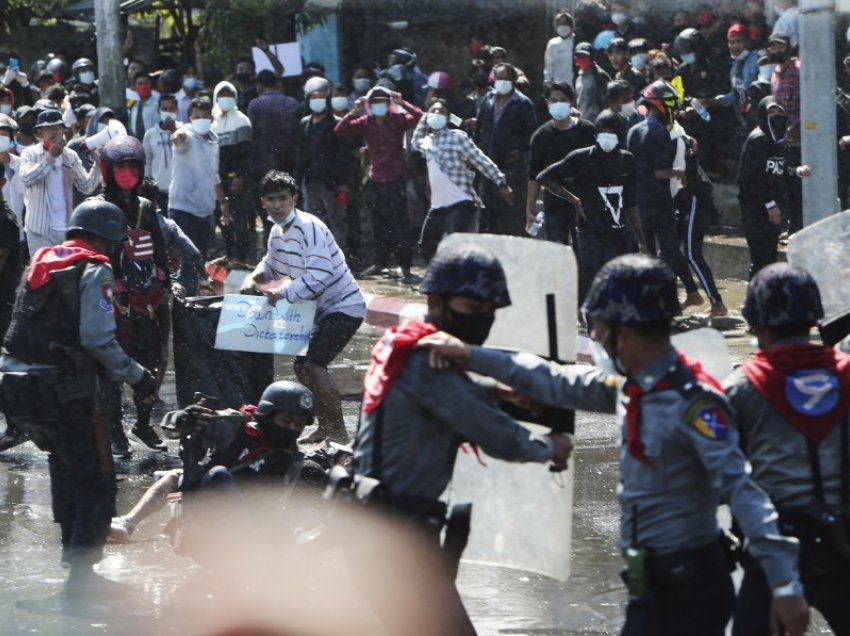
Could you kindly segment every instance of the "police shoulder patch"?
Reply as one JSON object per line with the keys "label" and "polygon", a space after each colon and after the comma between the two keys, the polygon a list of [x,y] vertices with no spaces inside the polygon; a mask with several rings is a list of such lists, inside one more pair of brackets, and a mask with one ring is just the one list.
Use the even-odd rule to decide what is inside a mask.
{"label": "police shoulder patch", "polygon": [[101,297],[99,300],[98,304],[101,310],[110,314],[113,310],[113,279],[110,277],[104,277],[100,279],[101,287]]}
{"label": "police shoulder patch", "polygon": [[685,414],[685,422],[687,426],[692,426],[704,437],[713,441],[724,441],[728,438],[729,421],[727,412],[717,397],[707,394],[694,400],[688,407]]}

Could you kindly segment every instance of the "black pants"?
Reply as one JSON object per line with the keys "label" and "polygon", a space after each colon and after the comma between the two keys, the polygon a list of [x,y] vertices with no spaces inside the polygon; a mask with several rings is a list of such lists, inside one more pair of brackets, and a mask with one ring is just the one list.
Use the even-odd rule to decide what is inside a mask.
{"label": "black pants", "polygon": [[405,178],[387,183],[379,183],[371,181],[366,185],[363,195],[364,207],[371,214],[374,246],[374,264],[380,269],[388,266],[390,256],[394,253],[401,268],[409,268],[412,264],[412,243],[410,235],[410,224],[407,211],[406,186]]}
{"label": "black pants", "polygon": [[778,257],[778,240],[781,227],[770,222],[766,211],[763,206],[746,204],[741,202],[741,220],[750,254],[751,264],[749,274],[750,280],[761,268],[776,262]]}
{"label": "black pants", "polygon": [[648,205],[640,205],[641,223],[650,254],[656,255],[656,249],[660,250],[660,257],[674,272],[682,282],[688,295],[698,291],[687,262],[680,249],[675,216],[672,207],[661,205],[652,206]]}
{"label": "black pants", "polygon": [[544,193],[545,219],[544,229],[546,240],[572,246],[577,249],[578,244],[575,209],[566,202],[553,197],[554,201],[547,202],[547,198]]}
{"label": "black pants", "polygon": [[419,245],[422,256],[427,262],[432,259],[442,238],[449,234],[457,232],[474,232],[476,225],[476,210],[474,202],[469,200],[459,202],[447,207],[430,209],[427,214],[422,229],[419,241]]}
{"label": "black pants", "polygon": [[[164,314],[168,312],[167,302],[163,302],[153,316],[143,315],[134,313],[129,318],[119,315],[116,319],[116,336],[123,350],[132,358],[156,376],[163,359],[165,348],[163,341],[163,334],[162,322]],[[117,440],[123,435],[123,426],[121,402],[121,383],[113,383],[113,403],[110,409],[113,435]],[[142,401],[140,397],[134,395],[134,402],[137,413],[137,428],[149,427],[153,405]]]}
{"label": "black pants", "polygon": [[628,253],[630,249],[629,233],[626,228],[618,231],[606,232],[596,232],[584,230],[579,227],[578,234],[579,300],[580,304],[584,299],[596,274],[610,260],[620,255]]}
{"label": "black pants", "polygon": [[481,197],[485,207],[481,210],[480,227],[480,232],[487,233],[520,236],[524,236],[525,218],[525,206],[528,180],[527,169],[525,162],[508,166],[500,166],[505,174],[507,182],[514,192],[514,204],[510,205],[502,197],[499,187],[489,180],[482,180],[481,191]]}
{"label": "black pants", "polygon": [[650,557],[648,565],[650,582],[650,587],[640,598],[629,602],[626,612],[626,622],[622,632],[622,636],[724,636],[725,627],[732,613],[734,600],[734,588],[725,557],[718,541],[697,550],[683,551],[659,557]]}
{"label": "black pants", "polygon": [[695,196],[691,196],[690,200],[687,204],[687,210],[685,214],[680,214],[679,231],[680,239],[684,245],[687,261],[699,280],[712,305],[723,301],[717,289],[712,272],[703,254],[703,244],[705,233],[705,223],[699,218],[698,201]]}

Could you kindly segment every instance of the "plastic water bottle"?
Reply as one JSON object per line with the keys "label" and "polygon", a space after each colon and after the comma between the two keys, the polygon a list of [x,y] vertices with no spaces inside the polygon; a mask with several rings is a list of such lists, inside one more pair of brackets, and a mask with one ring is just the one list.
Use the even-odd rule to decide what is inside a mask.
{"label": "plastic water bottle", "polygon": [[709,112],[698,98],[694,98],[691,100],[691,104],[698,114],[704,121],[709,122],[711,121],[711,116]]}
{"label": "plastic water bottle", "polygon": [[537,237],[545,222],[545,211],[541,210],[536,216],[534,222],[528,230],[528,234],[533,237]]}

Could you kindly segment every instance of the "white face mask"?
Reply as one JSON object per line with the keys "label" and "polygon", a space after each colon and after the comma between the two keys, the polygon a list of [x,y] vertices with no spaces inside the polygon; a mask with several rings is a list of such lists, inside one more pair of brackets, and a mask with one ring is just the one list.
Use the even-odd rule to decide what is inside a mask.
{"label": "white face mask", "polygon": [[683,53],[681,56],[682,63],[686,65],[693,65],[696,61],[696,53]]}
{"label": "white face mask", "polygon": [[348,108],[348,98],[344,96],[339,96],[331,98],[331,102],[332,108],[336,111],[340,111],[344,110]]}
{"label": "white face mask", "polygon": [[500,80],[496,79],[494,83],[494,87],[496,92],[501,95],[506,95],[510,93],[513,89],[513,82],[510,80]]}
{"label": "white face mask", "polygon": [[204,135],[208,133],[211,127],[212,120],[204,118],[202,119],[195,119],[191,121],[191,126],[194,132],[200,135]]}
{"label": "white face mask", "polygon": [[556,27],[556,34],[562,38],[568,38],[572,33],[572,27],[565,25],[560,25]]}
{"label": "white face mask", "polygon": [[447,119],[446,115],[439,113],[432,113],[428,112],[426,117],[426,121],[428,126],[435,130],[439,130],[444,128],[447,123]]}
{"label": "white face mask", "polygon": [[618,375],[615,363],[613,359],[601,343],[597,341],[591,341],[591,352],[593,364],[607,375]]}
{"label": "white face mask", "polygon": [[233,109],[236,105],[236,99],[233,97],[223,96],[225,97],[219,97],[217,101],[218,105],[222,111],[226,113]]}
{"label": "white face mask", "polygon": [[623,13],[619,12],[611,14],[611,20],[615,25],[620,26],[627,21],[627,16]]}
{"label": "white face mask", "polygon": [[560,121],[567,119],[570,115],[571,109],[571,104],[568,102],[555,102],[548,105],[548,112],[553,119]]}
{"label": "white face mask", "polygon": [[609,153],[617,147],[619,141],[617,135],[613,133],[608,133],[602,132],[597,134],[596,139],[598,145],[604,152]]}
{"label": "white face mask", "polygon": [[309,106],[312,112],[317,114],[322,113],[326,110],[327,106],[327,100],[324,98],[314,98],[309,100]]}
{"label": "white face mask", "polygon": [[12,147],[12,142],[11,138],[4,135],[0,135],[0,153],[6,152]]}
{"label": "white face mask", "polygon": [[171,121],[175,121],[177,118],[177,113],[170,112],[164,111],[160,111],[159,114],[160,122],[165,123]]}
{"label": "white face mask", "polygon": [[387,115],[388,111],[388,104],[384,102],[376,102],[370,104],[370,108],[373,115],[377,117],[382,117]]}
{"label": "white face mask", "polygon": [[292,211],[281,221],[275,221],[275,224],[282,228],[288,225],[295,219],[296,213],[296,209],[293,207]]}
{"label": "white face mask", "polygon": [[630,62],[633,67],[641,72],[645,66],[647,55],[646,53],[638,53],[630,57]]}
{"label": "white face mask", "polygon": [[80,82],[84,84],[92,84],[95,79],[95,73],[92,71],[85,71],[80,73],[79,78]]}
{"label": "white face mask", "polygon": [[621,106],[621,112],[624,116],[628,118],[632,116],[635,112],[636,108],[635,101],[633,100]]}

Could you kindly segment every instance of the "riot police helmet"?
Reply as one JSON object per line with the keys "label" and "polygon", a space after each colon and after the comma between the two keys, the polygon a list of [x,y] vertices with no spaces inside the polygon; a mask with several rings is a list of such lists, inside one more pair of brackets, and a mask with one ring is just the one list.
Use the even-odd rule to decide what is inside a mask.
{"label": "riot police helmet", "polygon": [[100,198],[89,198],[80,203],[73,211],[68,223],[66,234],[67,239],[73,238],[80,233],[90,234],[114,242],[121,242],[126,240],[127,223],[123,211],[116,205]]}
{"label": "riot police helmet", "polygon": [[72,65],[72,73],[76,76],[84,68],[90,67],[90,68],[94,69],[94,62],[90,59],[85,57],[81,57],[74,61]]}
{"label": "riot police helmet", "polygon": [[472,297],[483,301],[493,303],[497,308],[508,307],[511,303],[505,274],[500,262],[493,253],[477,245],[460,243],[439,249],[427,268],[424,278],[420,286],[420,291],[427,294],[460,295]]}
{"label": "riot police helmet", "polygon": [[677,293],[676,276],[666,264],[654,257],[638,254],[627,254],[609,261],[596,275],[582,307],[583,312],[590,318],[613,323],[644,323],[670,320],[681,311]]}
{"label": "riot police helmet", "polygon": [[673,47],[673,51],[679,56],[692,53],[698,55],[703,54],[706,49],[706,41],[703,35],[695,28],[686,28],[678,34],[674,40]]}
{"label": "riot police helmet", "polygon": [[315,411],[315,401],[313,393],[305,386],[297,382],[284,380],[273,382],[264,390],[257,405],[255,415],[260,419],[268,421],[275,412],[283,412],[288,414],[307,417],[307,426],[312,423]]}
{"label": "riot police helmet", "polygon": [[102,155],[105,162],[111,167],[123,162],[130,161],[135,162],[143,166],[145,162],[145,154],[141,142],[136,138],[129,135],[122,135],[109,140],[103,147]]}
{"label": "riot police helmet", "polygon": [[824,316],[819,288],[810,273],[804,269],[785,263],[774,263],[759,270],[749,283],[742,314],[749,324],[753,326],[781,327],[796,325],[813,325]]}

